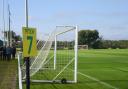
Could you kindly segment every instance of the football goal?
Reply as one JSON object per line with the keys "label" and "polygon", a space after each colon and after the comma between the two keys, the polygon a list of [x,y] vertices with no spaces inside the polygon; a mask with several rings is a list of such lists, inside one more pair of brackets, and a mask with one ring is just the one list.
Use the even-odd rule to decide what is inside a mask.
{"label": "football goal", "polygon": [[[55,31],[52,32],[47,39],[42,41],[42,40],[38,42],[37,46],[37,48],[39,48],[38,51],[38,55],[32,59],[30,66],[30,77],[32,82],[42,82],[59,83],[77,83],[77,60],[78,60],[77,56],[78,48],[77,49],[78,43],[78,30],[77,26],[57,26]],[[22,80],[24,81],[26,77],[25,72],[25,67],[24,65],[19,67],[21,67]],[[40,47],[38,47],[38,46],[42,46]],[[42,43],[43,45],[40,44]],[[20,57],[19,59],[21,59]],[[20,62],[19,64],[21,64]]]}

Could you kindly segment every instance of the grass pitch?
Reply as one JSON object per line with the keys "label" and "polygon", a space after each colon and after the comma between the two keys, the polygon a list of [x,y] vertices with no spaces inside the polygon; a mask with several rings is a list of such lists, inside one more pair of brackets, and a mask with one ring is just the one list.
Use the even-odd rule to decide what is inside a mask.
{"label": "grass pitch", "polygon": [[0,89],[16,89],[16,84],[17,70],[17,61],[15,60],[5,61],[4,59],[4,62],[1,58],[0,61]]}
{"label": "grass pitch", "polygon": [[[39,83],[31,83],[31,89],[128,89],[128,49],[109,49],[103,50],[105,49],[102,49],[98,50],[79,50],[78,55],[78,83],[76,84],[57,84]],[[25,89],[25,83],[24,85],[24,89]]]}

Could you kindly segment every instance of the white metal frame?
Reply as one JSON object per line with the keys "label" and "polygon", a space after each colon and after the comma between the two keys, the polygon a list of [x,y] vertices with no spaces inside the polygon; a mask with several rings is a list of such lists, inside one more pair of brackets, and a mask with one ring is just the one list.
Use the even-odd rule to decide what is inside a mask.
{"label": "white metal frame", "polygon": [[[56,58],[57,44],[56,40],[57,42],[57,35],[63,34],[69,31],[70,31],[74,30],[75,32],[75,44],[74,49],[75,53],[74,51],[75,56],[74,57],[62,70],[63,71],[61,71],[51,80],[31,80],[31,82],[46,82],[50,83],[55,82],[61,82],[61,80],[56,80],[56,78],[70,65],[74,60],[74,70],[71,71],[74,71],[74,80],[67,80],[67,83],[77,83],[77,70],[78,56],[78,27],[76,26],[77,27],[69,26],[56,26],[59,27],[72,27],[74,28],[61,32],[60,32],[56,34],[55,35],[54,48],[54,66],[53,64],[54,68],[52,69],[56,69],[56,60],[57,62]],[[24,82],[24,80],[21,81]]]}
{"label": "white metal frame", "polygon": [[57,45],[57,41],[56,43],[57,39],[57,36],[55,34],[55,39],[54,43],[55,41],[54,46],[54,71],[56,68],[56,55]]}
{"label": "white metal frame", "polygon": [[77,66],[78,62],[78,26],[76,26],[75,35],[75,64],[74,68],[75,66],[74,70],[75,68],[74,73],[74,82],[77,83],[77,72],[78,64]]}
{"label": "white metal frame", "polygon": [[[75,27],[75,44],[74,48],[75,52],[74,63],[75,64],[74,67],[74,81],[70,81],[70,83],[77,83],[77,70],[78,64],[77,66],[78,62],[78,26],[74,27],[73,27],[74,28],[67,31],[62,32],[55,35],[55,43],[54,56],[54,70],[56,67],[56,54],[57,46],[56,48],[57,44],[56,42],[57,40],[57,35],[63,34],[69,31],[74,30]],[[59,74],[61,74],[62,71],[60,71],[60,73],[55,77],[53,78],[53,82],[58,75],[59,77]],[[71,27],[73,26],[56,26],[59,27]],[[63,70],[68,66],[67,64],[66,67],[65,66]],[[70,64],[70,63],[69,62],[69,64]]]}

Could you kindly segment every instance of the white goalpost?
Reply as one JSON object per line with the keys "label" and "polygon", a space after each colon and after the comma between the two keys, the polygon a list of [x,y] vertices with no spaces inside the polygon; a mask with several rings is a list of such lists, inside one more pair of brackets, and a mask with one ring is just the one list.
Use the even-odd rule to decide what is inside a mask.
{"label": "white goalpost", "polygon": [[[55,31],[48,37],[48,39],[44,41],[43,45],[39,50],[38,54],[31,63],[30,68],[31,83],[32,82],[42,82],[59,83],[77,83],[77,72],[78,50],[78,27],[76,26],[57,26]],[[25,71],[25,67],[20,66],[21,68],[22,80],[24,81],[25,77],[26,79]]]}

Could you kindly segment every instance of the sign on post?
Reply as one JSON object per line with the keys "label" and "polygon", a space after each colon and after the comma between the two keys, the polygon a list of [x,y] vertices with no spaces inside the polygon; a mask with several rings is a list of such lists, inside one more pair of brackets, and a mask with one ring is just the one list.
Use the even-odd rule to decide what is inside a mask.
{"label": "sign on post", "polygon": [[24,27],[22,28],[23,38],[23,56],[26,57],[32,57],[37,55],[37,51],[36,42],[36,28],[30,28]]}

